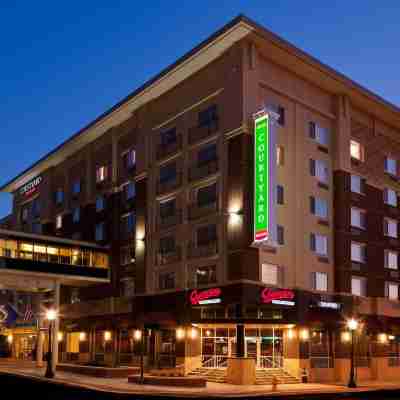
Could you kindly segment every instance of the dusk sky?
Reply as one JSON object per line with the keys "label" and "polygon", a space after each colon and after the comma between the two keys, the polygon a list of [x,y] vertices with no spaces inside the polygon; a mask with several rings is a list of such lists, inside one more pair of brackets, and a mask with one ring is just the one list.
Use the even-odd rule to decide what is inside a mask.
{"label": "dusk sky", "polygon": [[[21,1],[5,6],[4,0],[0,8],[0,69],[0,85],[2,98],[0,111],[2,162],[0,181],[3,184],[121,99],[240,13],[244,14],[393,103],[400,105],[399,71],[400,67],[400,4],[398,0],[332,1],[328,2],[283,0],[271,1],[167,1],[80,1],[58,2],[43,1],[36,2]],[[0,193],[0,217],[11,211],[11,195]]]}

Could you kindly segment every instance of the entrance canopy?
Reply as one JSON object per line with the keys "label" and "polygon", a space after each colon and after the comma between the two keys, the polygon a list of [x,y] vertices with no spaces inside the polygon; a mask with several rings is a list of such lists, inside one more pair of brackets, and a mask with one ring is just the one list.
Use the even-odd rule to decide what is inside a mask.
{"label": "entrance canopy", "polygon": [[0,289],[11,289],[31,292],[53,290],[55,281],[62,285],[85,286],[101,283],[107,283],[110,279],[109,274],[108,249],[91,243],[78,241],[43,235],[37,235],[8,230],[0,229]]}

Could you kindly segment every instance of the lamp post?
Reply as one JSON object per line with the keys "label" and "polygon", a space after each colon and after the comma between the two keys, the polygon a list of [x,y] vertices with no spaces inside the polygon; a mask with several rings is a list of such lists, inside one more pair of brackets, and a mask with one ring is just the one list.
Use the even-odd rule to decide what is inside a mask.
{"label": "lamp post", "polygon": [[50,379],[54,378],[54,374],[52,362],[52,338],[53,324],[57,317],[57,311],[53,309],[49,309],[46,313],[46,318],[49,322],[48,338],[48,342],[49,346],[47,354],[47,366],[46,370],[45,377]]}
{"label": "lamp post", "polygon": [[135,330],[134,335],[134,340],[137,342],[141,341],[140,342],[140,378],[139,383],[142,384],[144,383],[144,335],[144,329],[142,330]]}
{"label": "lamp post", "polygon": [[353,318],[349,320],[348,319],[347,326],[351,333],[351,350],[350,371],[350,376],[348,384],[349,389],[350,388],[356,388],[357,386],[355,380],[354,356],[354,336],[355,332],[357,329],[359,324],[358,321]]}

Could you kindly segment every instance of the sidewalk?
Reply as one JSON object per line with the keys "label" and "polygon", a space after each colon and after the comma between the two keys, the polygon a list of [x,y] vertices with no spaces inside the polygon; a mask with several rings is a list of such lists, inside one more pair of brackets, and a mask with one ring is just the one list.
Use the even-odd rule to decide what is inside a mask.
{"label": "sidewalk", "polygon": [[[64,372],[58,372],[52,382],[67,386],[79,387],[106,392],[158,396],[195,397],[236,397],[271,396],[282,396],[286,397],[291,395],[324,394],[357,393],[379,390],[399,390],[400,394],[400,383],[396,382],[391,383],[385,382],[363,382],[357,389],[350,389],[343,385],[310,383],[308,384],[286,384],[278,385],[277,391],[272,391],[271,385],[256,385],[240,386],[208,382],[206,388],[181,388],[166,386],[141,385],[128,383],[126,379],[121,379],[115,378],[111,379],[90,377]],[[44,377],[45,369],[27,365],[14,365],[10,363],[4,364],[0,363],[0,373],[10,374],[38,379],[44,382],[49,381]]]}

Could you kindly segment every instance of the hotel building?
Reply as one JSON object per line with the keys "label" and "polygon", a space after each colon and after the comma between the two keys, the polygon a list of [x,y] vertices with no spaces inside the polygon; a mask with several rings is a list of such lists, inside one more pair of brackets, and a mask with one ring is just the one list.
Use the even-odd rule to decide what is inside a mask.
{"label": "hotel building", "polygon": [[146,363],[148,369],[182,365],[186,373],[208,374],[209,380],[225,381],[228,362],[235,357],[254,360],[257,382],[267,382],[274,370],[281,370],[280,380],[295,381],[306,372],[311,381],[346,381],[349,369],[350,347],[346,321],[350,316],[360,320],[357,337],[356,363],[359,379],[390,379],[400,373],[400,319],[398,256],[399,240],[400,109],[245,17],[239,16],[1,188],[13,194],[13,211],[6,223],[14,230],[62,237],[109,247],[111,283],[82,288],[61,286],[61,324],[60,361],[114,365],[138,363],[139,348],[133,337],[136,329],[144,330]]}

